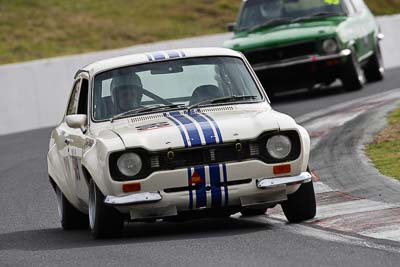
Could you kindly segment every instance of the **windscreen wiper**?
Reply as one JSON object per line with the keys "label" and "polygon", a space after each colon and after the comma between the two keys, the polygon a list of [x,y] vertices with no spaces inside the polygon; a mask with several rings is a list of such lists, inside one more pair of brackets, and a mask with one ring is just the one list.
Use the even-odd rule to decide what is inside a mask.
{"label": "windscreen wiper", "polygon": [[232,96],[218,98],[202,101],[198,103],[192,105],[187,108],[188,112],[189,111],[195,108],[208,104],[223,103],[236,102],[246,100],[253,100],[258,98],[260,96],[252,95],[242,95],[238,96],[234,95]]}
{"label": "windscreen wiper", "polygon": [[264,27],[271,26],[284,23],[286,22],[290,22],[293,21],[289,18],[275,18],[277,19],[272,19],[260,24],[254,26],[247,29],[246,31],[251,32],[252,32],[259,29]]}
{"label": "windscreen wiper", "polygon": [[342,16],[345,14],[338,12],[317,12],[309,15],[297,18],[292,20],[292,22],[297,22],[310,19],[321,17],[327,17],[338,16]]}
{"label": "windscreen wiper", "polygon": [[183,104],[174,104],[170,105],[159,105],[144,107],[140,107],[121,113],[114,116],[110,119],[110,122],[112,122],[115,120],[128,115],[130,114],[134,114],[134,115],[146,112],[158,110],[161,110],[169,108],[177,108],[183,106]]}

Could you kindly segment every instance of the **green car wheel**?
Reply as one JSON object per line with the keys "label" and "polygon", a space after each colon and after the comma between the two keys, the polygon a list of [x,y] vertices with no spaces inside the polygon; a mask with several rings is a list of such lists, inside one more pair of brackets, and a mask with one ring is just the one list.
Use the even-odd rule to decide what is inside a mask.
{"label": "green car wheel", "polygon": [[378,44],[374,53],[370,58],[368,63],[365,69],[365,74],[368,81],[369,82],[374,82],[383,80],[385,71],[383,61],[381,50],[379,44]]}
{"label": "green car wheel", "polygon": [[353,51],[346,65],[343,75],[341,79],[342,80],[343,88],[347,91],[356,91],[362,89],[366,81],[364,71],[361,66],[356,57],[354,52]]}

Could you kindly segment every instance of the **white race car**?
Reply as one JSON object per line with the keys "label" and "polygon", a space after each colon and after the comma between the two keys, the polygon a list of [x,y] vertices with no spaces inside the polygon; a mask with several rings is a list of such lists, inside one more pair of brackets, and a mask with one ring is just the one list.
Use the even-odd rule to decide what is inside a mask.
{"label": "white race car", "polygon": [[64,118],[52,132],[47,159],[50,181],[56,192],[61,223],[64,229],[89,228],[95,238],[113,236],[122,232],[124,221],[182,220],[208,216],[227,216],[239,212],[246,216],[262,214],[270,207],[280,204],[289,222],[300,222],[314,217],[316,210],[315,195],[308,166],[310,143],[309,134],[290,117],[272,110],[267,95],[246,59],[241,53],[221,48],[201,48],[138,54],[110,59],[90,64],[77,72]]}

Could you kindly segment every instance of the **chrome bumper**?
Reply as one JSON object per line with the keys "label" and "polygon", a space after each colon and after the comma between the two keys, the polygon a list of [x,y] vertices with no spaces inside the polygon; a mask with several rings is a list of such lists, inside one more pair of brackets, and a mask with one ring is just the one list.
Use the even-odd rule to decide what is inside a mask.
{"label": "chrome bumper", "polygon": [[160,201],[163,197],[158,193],[154,193],[146,192],[144,193],[140,193],[128,195],[120,197],[112,196],[106,196],[104,203],[110,205],[125,205],[136,204],[154,202]]}
{"label": "chrome bumper", "polygon": [[350,49],[343,49],[345,50],[341,50],[339,53],[328,55],[322,55],[324,56],[316,55],[310,55],[308,56],[284,60],[278,62],[274,62],[269,64],[267,63],[263,63],[255,65],[252,66],[255,71],[260,71],[268,69],[278,68],[291,66],[299,64],[307,63],[316,62],[327,60],[340,58],[348,56],[352,53]]}
{"label": "chrome bumper", "polygon": [[266,189],[288,184],[299,183],[303,183],[310,182],[312,179],[312,175],[308,172],[304,172],[297,176],[285,177],[269,179],[265,179],[261,180],[257,183],[257,187],[261,189]]}

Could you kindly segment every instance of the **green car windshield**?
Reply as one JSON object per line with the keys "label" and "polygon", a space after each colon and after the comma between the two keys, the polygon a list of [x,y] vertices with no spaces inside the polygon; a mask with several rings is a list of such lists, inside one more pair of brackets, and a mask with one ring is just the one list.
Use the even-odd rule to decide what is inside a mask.
{"label": "green car windshield", "polygon": [[247,30],[256,28],[259,26],[267,25],[275,22],[279,23],[287,21],[291,21],[296,19],[316,16],[320,16],[334,14],[345,14],[343,1],[339,0],[249,0],[244,3],[240,13],[237,28],[239,30]]}
{"label": "green car windshield", "polygon": [[206,57],[190,58],[148,63],[110,70],[96,75],[94,80],[93,107],[93,119],[97,121],[110,120],[152,112],[167,112],[174,109],[196,109],[203,106],[239,103],[249,103],[263,101],[264,99],[248,69],[242,59],[233,57],[217,56],[219,57]]}

